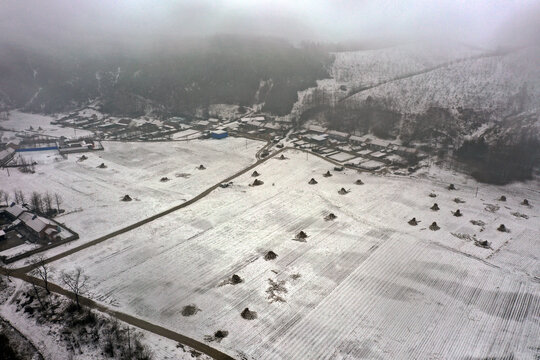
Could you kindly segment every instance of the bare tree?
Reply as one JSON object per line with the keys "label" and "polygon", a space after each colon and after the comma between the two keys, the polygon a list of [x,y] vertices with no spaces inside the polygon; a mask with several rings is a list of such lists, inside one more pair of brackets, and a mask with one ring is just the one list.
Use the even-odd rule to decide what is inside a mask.
{"label": "bare tree", "polygon": [[43,280],[45,289],[49,295],[50,293],[48,279],[49,271],[49,267],[45,260],[44,256],[40,256],[31,263],[36,267],[32,270],[32,275],[33,275],[37,276]]}
{"label": "bare tree", "polygon": [[80,308],[79,296],[83,294],[86,290],[86,284],[88,277],[84,273],[83,269],[79,267],[74,270],[74,271],[66,273],[62,273],[62,280],[67,287],[72,291],[75,296],[76,303],[78,308]]}
{"label": "bare tree", "polygon": [[44,207],[44,210],[46,214],[50,214],[51,213],[53,200],[52,197],[48,191],[44,194],[42,198],[42,202]]}
{"label": "bare tree", "polygon": [[45,310],[45,306],[41,298],[40,294],[36,285],[37,279],[33,278],[35,277],[30,277],[30,283],[31,283],[37,299],[38,299],[38,303],[39,302],[42,309]]}
{"label": "bare tree", "polygon": [[39,193],[35,191],[31,193],[30,204],[33,210],[33,211],[41,213],[43,212],[43,206],[41,197]]}
{"label": "bare tree", "polygon": [[18,204],[24,204],[25,202],[25,196],[21,189],[17,190],[14,190],[14,192],[15,202]]}
{"label": "bare tree", "polygon": [[62,204],[63,200],[60,194],[56,193],[55,192],[54,197],[58,213],[59,211],[60,213],[60,205]]}

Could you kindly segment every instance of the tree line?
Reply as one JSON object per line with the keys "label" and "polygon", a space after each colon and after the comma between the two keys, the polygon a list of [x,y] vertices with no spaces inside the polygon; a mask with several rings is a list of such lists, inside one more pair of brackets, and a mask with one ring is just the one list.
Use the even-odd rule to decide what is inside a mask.
{"label": "tree line", "polygon": [[56,193],[51,194],[50,192],[41,193],[34,191],[29,195],[24,193],[21,189],[13,190],[12,196],[9,192],[0,189],[0,200],[4,202],[6,206],[9,206],[11,200],[17,204],[26,205],[33,211],[39,214],[50,216],[57,214],[61,212],[61,206],[63,202],[63,198],[60,194]]}

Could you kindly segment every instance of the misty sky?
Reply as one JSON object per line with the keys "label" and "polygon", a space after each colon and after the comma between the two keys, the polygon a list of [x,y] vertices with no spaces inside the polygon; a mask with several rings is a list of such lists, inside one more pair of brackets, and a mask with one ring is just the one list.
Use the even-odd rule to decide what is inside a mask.
{"label": "misty sky", "polygon": [[192,0],[169,1],[161,0],[0,0],[0,32],[3,39],[21,44],[57,44],[105,42],[145,43],[225,33],[284,37],[291,41],[310,40],[330,42],[353,41],[360,42],[434,40],[456,40],[478,45],[491,46],[499,44],[540,42],[540,0],[413,0],[401,1],[377,0],[342,1],[336,0]]}

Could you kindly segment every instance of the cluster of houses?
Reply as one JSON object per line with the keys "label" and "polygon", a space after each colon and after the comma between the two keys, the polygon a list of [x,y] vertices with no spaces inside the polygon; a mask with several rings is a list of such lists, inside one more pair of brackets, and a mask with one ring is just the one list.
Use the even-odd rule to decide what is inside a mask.
{"label": "cluster of houses", "polygon": [[0,216],[2,220],[2,231],[4,235],[13,230],[22,235],[26,240],[34,243],[39,242],[46,243],[63,240],[68,240],[75,239],[77,235],[63,226],[52,220],[36,214],[23,205],[12,203],[11,205],[0,209]]}
{"label": "cluster of houses", "polygon": [[334,130],[330,130],[318,125],[311,125],[306,128],[292,135],[297,139],[293,142],[295,147],[309,150],[319,154],[337,162],[343,163],[348,166],[366,170],[377,170],[389,166],[395,169],[405,167],[418,160],[426,156],[415,148],[404,146],[396,142],[389,140],[374,138],[367,135],[360,136]]}

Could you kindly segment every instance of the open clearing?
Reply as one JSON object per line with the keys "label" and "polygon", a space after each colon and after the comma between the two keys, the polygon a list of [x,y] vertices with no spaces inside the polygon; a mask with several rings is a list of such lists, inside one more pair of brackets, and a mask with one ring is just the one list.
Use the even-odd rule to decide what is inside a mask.
{"label": "open clearing", "polygon": [[[464,180],[456,184],[458,190],[449,191],[446,183],[433,180],[427,175],[417,178],[375,176],[347,170],[327,178],[321,175],[334,166],[319,158],[294,151],[286,151],[287,160],[270,159],[256,168],[264,185],[249,186],[255,180],[249,172],[236,179],[233,186],[215,191],[203,200],[122,235],[53,263],[56,280],[59,272],[81,266],[90,278],[90,296],[97,301],[199,340],[212,341],[211,345],[234,356],[253,359],[452,358],[513,357],[532,360],[540,354],[540,262],[539,193],[519,186],[496,187],[483,186],[475,198],[476,184]],[[253,320],[246,320],[240,315],[246,307],[257,314]],[[473,236],[489,242],[490,248],[474,246]],[[228,336],[218,341],[211,336],[219,330],[228,331]],[[214,184],[221,177],[215,174],[200,178]],[[421,222],[415,227],[407,223],[413,216]],[[427,228],[434,220],[440,228],[437,232]],[[140,163],[154,164],[153,159],[140,157]],[[188,145],[194,153],[204,152],[192,143]],[[294,238],[301,230],[308,234],[306,239]],[[496,231],[502,222],[511,232]],[[459,208],[464,215],[456,218],[451,212]],[[323,219],[331,212],[338,217],[332,221]],[[533,207],[519,205],[527,197]],[[527,213],[528,219],[515,216],[514,212]],[[483,221],[484,227],[471,224],[470,220]],[[337,194],[341,187],[351,191],[345,195]],[[501,194],[507,195],[507,202],[497,202]],[[241,282],[230,281],[233,274],[239,275]],[[92,159],[92,171],[101,160]],[[319,182],[315,185],[307,185],[312,177]],[[440,211],[429,210],[435,201]],[[230,154],[222,166],[230,167]],[[366,185],[354,185],[359,177]],[[275,259],[268,255],[269,250],[278,255]],[[125,184],[138,183],[131,177]],[[106,217],[112,209],[100,212]],[[457,196],[466,203],[455,203]]]}
{"label": "open clearing", "polygon": [[[65,201],[61,206],[67,212],[54,219],[65,224],[80,235],[80,240],[68,244],[55,249],[50,253],[61,250],[101,236],[189,200],[220,180],[229,176],[255,162],[255,152],[264,146],[263,142],[230,137],[222,140],[196,140],[188,142],[164,142],[142,143],[102,142],[106,150],[79,154],[73,154],[64,159],[55,151],[24,153],[26,157],[31,158],[38,163],[35,174],[25,174],[15,169],[10,169],[10,177],[6,170],[0,171],[0,181],[3,190],[8,191],[13,199],[13,190],[20,189],[29,197],[32,191],[59,193]],[[127,194],[134,200],[127,202],[121,201],[122,197]],[[201,171],[197,167],[202,163],[206,169]],[[79,161],[82,155],[87,156],[87,160]],[[98,168],[103,163],[106,168]]]}

